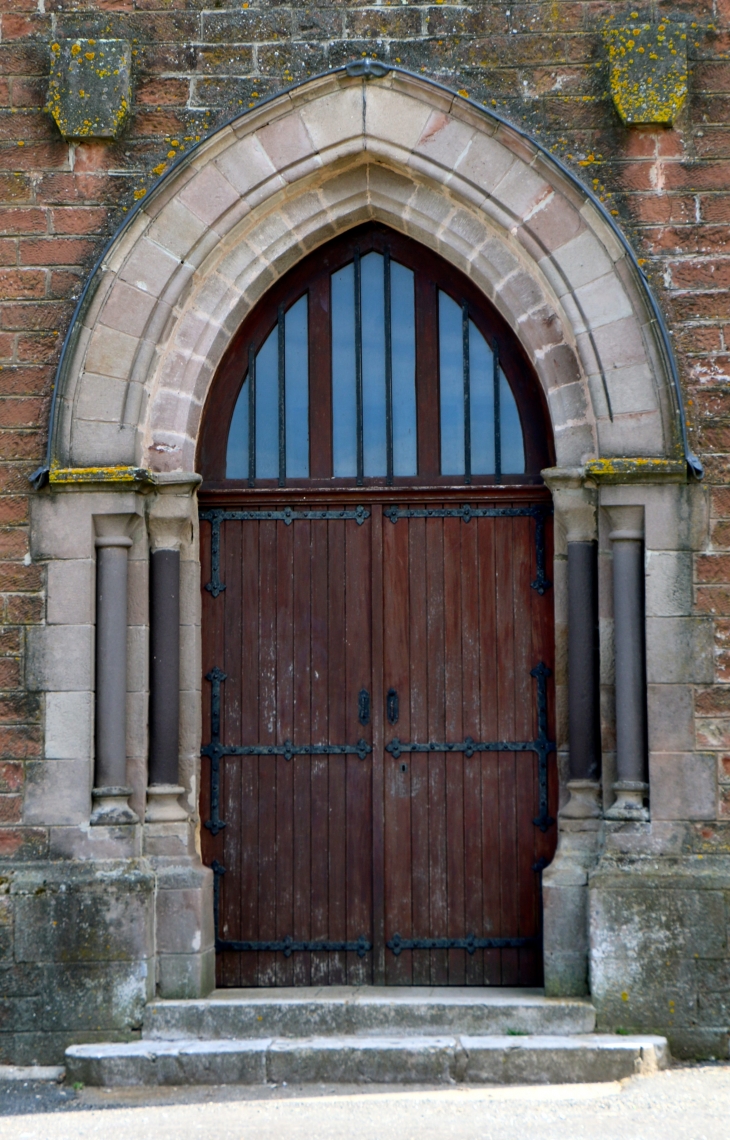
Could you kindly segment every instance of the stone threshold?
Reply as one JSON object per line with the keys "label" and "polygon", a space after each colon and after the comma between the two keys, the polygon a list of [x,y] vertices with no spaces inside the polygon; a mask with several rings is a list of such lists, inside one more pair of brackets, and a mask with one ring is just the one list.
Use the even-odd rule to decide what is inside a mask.
{"label": "stone threshold", "polygon": [[565,1036],[462,1036],[338,1036],[278,1039],[149,1041],[71,1046],[66,1052],[67,1081],[96,1086],[226,1084],[335,1083],[536,1084],[614,1081],[655,1072],[670,1065],[669,1050],[665,1038],[650,1036],[624,1037],[592,1034]]}

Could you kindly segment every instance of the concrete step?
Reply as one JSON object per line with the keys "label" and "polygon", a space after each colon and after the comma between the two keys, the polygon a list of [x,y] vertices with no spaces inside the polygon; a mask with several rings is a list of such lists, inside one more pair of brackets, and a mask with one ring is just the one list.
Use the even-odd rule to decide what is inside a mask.
{"label": "concrete step", "polygon": [[229,990],[216,991],[211,997],[199,1000],[156,1000],[146,1006],[142,1037],[155,1040],[226,1039],[400,1034],[424,1036],[450,1034],[488,1036],[513,1033],[557,1036],[591,1033],[595,1026],[595,1011],[589,1001],[578,999],[549,999],[538,989],[415,987],[338,987]]}
{"label": "concrete step", "polygon": [[538,1084],[612,1081],[665,1068],[669,1063],[669,1050],[665,1038],[574,1034],[567,1036],[412,1036],[329,1036],[325,1037],[155,1041],[70,1046],[66,1052],[67,1081],[95,1086],[212,1084],[349,1083],[407,1083]]}

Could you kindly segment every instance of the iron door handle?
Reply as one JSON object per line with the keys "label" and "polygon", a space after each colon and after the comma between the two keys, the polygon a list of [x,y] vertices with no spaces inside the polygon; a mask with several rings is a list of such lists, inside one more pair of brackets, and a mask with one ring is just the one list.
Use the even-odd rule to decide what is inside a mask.
{"label": "iron door handle", "polygon": [[399,699],[397,691],[391,687],[387,692],[386,704],[387,718],[390,724],[394,725],[398,722],[399,716]]}

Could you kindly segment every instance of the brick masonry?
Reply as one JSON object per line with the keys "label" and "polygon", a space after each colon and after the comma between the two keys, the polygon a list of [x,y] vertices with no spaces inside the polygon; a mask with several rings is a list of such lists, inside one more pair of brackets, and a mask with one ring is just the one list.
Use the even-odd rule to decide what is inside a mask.
{"label": "brick masonry", "polygon": [[[730,850],[730,348],[730,3],[726,0],[680,0],[637,7],[641,20],[668,15],[687,22],[690,95],[672,128],[624,127],[612,104],[603,31],[607,17],[627,12],[627,5],[598,2],[435,4],[221,4],[214,9],[181,0],[104,0],[71,4],[61,0],[0,0],[0,621],[0,857],[35,860],[47,855],[49,838],[44,826],[21,826],[24,781],[42,754],[43,695],[25,690],[25,648],[30,628],[46,619],[43,569],[28,562],[29,474],[42,460],[53,368],[79,292],[106,239],[180,153],[228,119],[295,82],[364,54],[390,60],[466,94],[523,126],[566,163],[602,198],[627,233],[661,302],[673,333],[689,414],[692,443],[705,464],[711,507],[708,529],[694,549],[694,612],[708,617],[714,636],[714,680],[689,686],[695,710],[694,739],[684,744],[716,759],[718,796],[716,820],[694,824],[697,849]],[[119,140],[65,143],[44,107],[53,41],[76,36],[128,39],[132,44],[134,105],[127,130]]]}

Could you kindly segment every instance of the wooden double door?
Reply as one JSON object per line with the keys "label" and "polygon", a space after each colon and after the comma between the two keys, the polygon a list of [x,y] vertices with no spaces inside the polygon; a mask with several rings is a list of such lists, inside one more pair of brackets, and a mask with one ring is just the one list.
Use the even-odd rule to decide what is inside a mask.
{"label": "wooden double door", "polygon": [[202,501],[201,512],[204,694],[201,806],[204,857],[215,873],[219,986],[274,986],[356,983],[443,985],[535,985],[541,982],[541,872],[554,853],[556,801],[554,734],[552,597],[546,582],[552,557],[549,499],[544,488],[418,492],[354,489],[329,499],[276,489]]}

